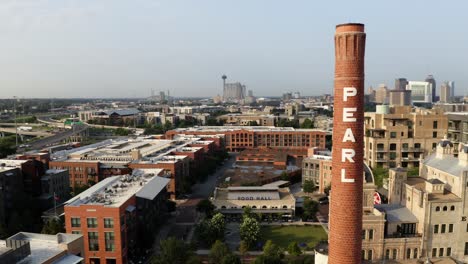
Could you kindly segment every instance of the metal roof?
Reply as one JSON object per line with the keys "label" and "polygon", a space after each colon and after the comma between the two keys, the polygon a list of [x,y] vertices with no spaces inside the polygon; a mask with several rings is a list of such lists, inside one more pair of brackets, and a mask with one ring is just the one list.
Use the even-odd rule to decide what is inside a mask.
{"label": "metal roof", "polygon": [[149,182],[145,184],[145,186],[136,193],[136,196],[142,198],[150,200],[152,200],[167,186],[170,181],[170,179],[162,177],[156,176],[154,176]]}
{"label": "metal roof", "polygon": [[461,175],[463,171],[467,171],[468,169],[468,168],[461,163],[459,159],[451,155],[446,155],[445,154],[443,158],[438,158],[436,153],[434,153],[430,155],[422,162],[427,166],[432,167],[448,173],[451,175],[455,176],[459,176]]}
{"label": "metal roof", "polygon": [[383,204],[381,205],[375,205],[375,208],[382,212],[386,213],[387,217],[387,221],[391,223],[417,223],[419,222],[415,215],[407,208],[403,206],[399,205],[389,204]]}

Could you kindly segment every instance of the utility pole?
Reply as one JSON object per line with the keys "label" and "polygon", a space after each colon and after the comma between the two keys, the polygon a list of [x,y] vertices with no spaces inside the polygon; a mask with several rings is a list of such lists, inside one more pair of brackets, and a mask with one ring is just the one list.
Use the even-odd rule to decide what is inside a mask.
{"label": "utility pole", "polygon": [[15,129],[15,133],[16,145],[14,146],[18,147],[18,133],[17,120],[17,116],[16,103],[17,97],[15,96],[13,96],[14,100],[14,117]]}

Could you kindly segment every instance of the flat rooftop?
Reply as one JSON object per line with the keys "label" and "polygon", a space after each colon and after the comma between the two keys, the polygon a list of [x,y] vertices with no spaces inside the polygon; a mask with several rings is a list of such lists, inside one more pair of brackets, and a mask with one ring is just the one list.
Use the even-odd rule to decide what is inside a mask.
{"label": "flat rooftop", "polygon": [[[60,233],[56,235],[48,235],[32,233],[21,232],[16,234],[8,239],[14,240],[27,241],[30,243],[31,254],[22,260],[17,263],[20,264],[33,264],[42,263],[51,258],[58,255],[65,251],[63,246],[73,241],[82,237],[82,235],[74,234],[70,234]],[[72,255],[66,255],[67,258],[63,258],[59,259],[63,262],[57,262],[64,264],[70,264],[81,263],[83,258]],[[5,241],[0,241],[0,254],[6,247]]]}
{"label": "flat rooftop", "polygon": [[381,212],[386,213],[387,217],[387,221],[391,223],[417,223],[419,222],[415,215],[407,208],[401,205],[395,204],[383,204],[379,205],[375,205],[375,208]]}
{"label": "flat rooftop", "polygon": [[285,127],[263,126],[197,126],[193,127],[185,128],[180,128],[174,129],[174,131],[181,132],[228,132],[240,130],[247,130],[257,132],[282,132],[304,131],[312,132],[310,131],[325,132],[326,134],[326,131],[318,129],[296,129],[292,127]]}
{"label": "flat rooftop", "polygon": [[[428,199],[429,197],[429,201],[451,201],[456,202],[461,201],[461,198],[449,191],[445,189],[443,193],[430,193]],[[426,179],[419,177],[408,177],[406,184],[415,188],[421,191],[427,192],[426,191],[426,184],[430,184],[429,183]]]}
{"label": "flat rooftop", "polygon": [[190,147],[189,144],[209,144],[209,142],[200,140],[199,136],[183,140],[178,139],[176,140],[154,139],[146,137],[139,137],[135,139],[128,138],[112,140],[107,140],[99,144],[95,144],[85,147],[78,148],[73,151],[66,151],[53,155],[52,161],[86,162],[92,162],[111,163],[116,165],[121,164],[126,164],[131,162],[138,163],[140,162],[145,163],[167,162],[171,159],[174,160],[174,158],[169,157],[171,152],[176,152],[185,149],[185,151],[196,151],[197,147]]}
{"label": "flat rooftop", "polygon": [[134,171],[132,175],[127,175],[108,177],[94,185],[85,191],[65,202],[65,206],[97,205],[101,205],[105,207],[119,207],[134,195],[143,198],[152,200],[169,183],[170,179],[157,176],[164,170],[160,169],[139,169]]}

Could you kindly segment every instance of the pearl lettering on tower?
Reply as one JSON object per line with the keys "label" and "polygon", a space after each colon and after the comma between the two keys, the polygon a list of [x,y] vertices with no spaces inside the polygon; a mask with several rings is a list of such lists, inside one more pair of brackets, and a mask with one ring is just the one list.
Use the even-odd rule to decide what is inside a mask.
{"label": "pearl lettering on tower", "polygon": [[[343,109],[343,122],[347,122],[349,123],[356,122],[356,117],[355,119],[354,114],[358,109],[354,107],[349,108],[345,107]],[[354,149],[343,148],[341,152],[341,162],[345,163],[346,162],[355,163],[353,158],[356,154]],[[357,95],[357,89],[354,87],[343,87],[343,101],[346,102],[348,101],[348,97],[353,97]],[[343,142],[356,142],[352,128],[346,128],[342,141]],[[346,183],[354,183],[356,179],[350,179],[346,178],[346,169],[342,167],[341,172],[341,182]]]}

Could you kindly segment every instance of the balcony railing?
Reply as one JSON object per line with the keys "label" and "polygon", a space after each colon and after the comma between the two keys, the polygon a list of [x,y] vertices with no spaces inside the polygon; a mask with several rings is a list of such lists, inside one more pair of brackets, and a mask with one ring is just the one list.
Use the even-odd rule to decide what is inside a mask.
{"label": "balcony railing", "polygon": [[420,148],[402,148],[401,151],[404,152],[422,152],[424,151]]}
{"label": "balcony railing", "polygon": [[389,152],[383,148],[377,148],[376,151],[379,152]]}

